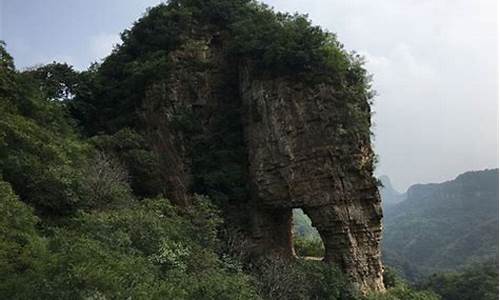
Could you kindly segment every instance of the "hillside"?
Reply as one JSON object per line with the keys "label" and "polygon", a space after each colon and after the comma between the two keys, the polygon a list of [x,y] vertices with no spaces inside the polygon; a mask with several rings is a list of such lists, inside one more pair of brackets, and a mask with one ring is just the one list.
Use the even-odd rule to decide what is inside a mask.
{"label": "hillside", "polygon": [[460,270],[471,264],[489,261],[498,262],[498,169],[481,171],[467,172],[450,181],[438,184],[421,184],[410,187],[408,191],[406,200],[394,206],[386,207],[384,219],[385,232],[383,242],[385,264],[395,267],[408,277],[414,279],[420,275],[428,275],[434,272]]}

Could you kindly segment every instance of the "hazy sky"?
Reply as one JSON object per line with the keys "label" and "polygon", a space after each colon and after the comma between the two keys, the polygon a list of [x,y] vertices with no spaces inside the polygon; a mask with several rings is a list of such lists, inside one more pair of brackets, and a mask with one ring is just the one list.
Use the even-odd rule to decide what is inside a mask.
{"label": "hazy sky", "polygon": [[[264,1],[278,10],[308,13],[313,22],[335,32],[348,49],[358,51],[366,56],[368,70],[374,74],[374,85],[379,94],[375,106],[375,146],[380,158],[377,174],[388,174],[396,188],[403,190],[413,183],[437,182],[453,178],[460,173],[468,170],[498,167],[498,47],[497,0],[268,0]],[[5,39],[19,69],[55,60],[68,62],[78,69],[85,69],[92,62],[105,57],[119,40],[118,34],[142,14],[147,7],[162,2],[158,0],[0,0],[0,41]]]}

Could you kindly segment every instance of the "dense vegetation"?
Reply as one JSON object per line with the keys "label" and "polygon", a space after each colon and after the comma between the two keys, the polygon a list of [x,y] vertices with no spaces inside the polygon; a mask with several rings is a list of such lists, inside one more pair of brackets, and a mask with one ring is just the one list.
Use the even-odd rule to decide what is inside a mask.
{"label": "dense vegetation", "polygon": [[[149,10],[133,27],[122,34],[123,43],[101,64],[95,64],[83,72],[76,72],[69,65],[56,63],[20,72],[15,69],[13,60],[0,43],[0,245],[0,299],[364,299],[351,288],[347,278],[334,267],[314,261],[285,262],[271,257],[249,262],[230,246],[219,203],[245,196],[245,177],[240,168],[238,148],[241,144],[240,125],[229,118],[222,119],[216,135],[198,141],[193,163],[195,176],[192,191],[205,195],[193,194],[189,206],[171,205],[162,175],[162,161],[151,145],[151,137],[141,113],[145,96],[173,72],[167,55],[176,49],[189,46],[189,32],[217,29],[227,40],[225,56],[235,59],[244,58],[255,65],[256,76],[288,76],[311,83],[326,82],[339,86],[339,98],[345,99],[346,122],[352,122],[361,134],[369,134],[369,124],[361,122],[370,107],[361,107],[371,96],[369,82],[360,57],[346,52],[333,35],[313,26],[305,16],[275,13],[267,7],[248,0],[173,0]],[[394,278],[386,295],[368,295],[369,299],[436,299],[431,292],[417,291]],[[201,133],[195,117],[186,111],[178,116],[176,126],[187,135]],[[322,256],[320,240],[306,238],[300,254],[306,256]],[[196,61],[186,68],[202,69],[211,67]],[[220,144],[220,136],[228,137],[228,144]],[[227,117],[232,115],[232,107],[228,106]],[[427,284],[430,289],[441,291],[437,287]]]}

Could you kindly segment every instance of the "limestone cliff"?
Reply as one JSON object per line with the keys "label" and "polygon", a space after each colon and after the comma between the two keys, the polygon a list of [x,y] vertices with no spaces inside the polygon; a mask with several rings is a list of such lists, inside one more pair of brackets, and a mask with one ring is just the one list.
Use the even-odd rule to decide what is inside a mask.
{"label": "limestone cliff", "polygon": [[[246,159],[239,161],[246,174],[249,186],[246,199],[239,199],[239,203],[228,203],[225,207],[227,218],[234,221],[238,227],[247,227],[245,231],[254,246],[251,250],[258,254],[274,253],[288,257],[292,257],[291,228],[292,208],[303,208],[319,231],[326,247],[325,261],[337,264],[352,277],[362,290],[383,290],[380,254],[381,219],[382,215],[376,183],[372,175],[372,152],[369,139],[357,134],[348,134],[341,97],[334,87],[324,84],[309,85],[286,78],[253,79],[249,64],[234,65],[224,60],[220,46],[214,43],[212,37],[191,41],[189,46],[172,53],[170,58],[177,68],[169,80],[152,88],[145,103],[145,120],[149,121],[155,147],[165,162],[164,172],[171,199],[180,204],[185,203],[193,178],[193,139],[213,135],[217,130],[217,114],[233,114],[235,122],[240,122]],[[202,129],[192,137],[170,126],[176,117],[185,113],[194,114]],[[211,68],[185,68],[186,62],[196,60],[209,64]],[[226,150],[230,153],[232,149],[230,144]]]}
{"label": "limestone cliff", "polygon": [[[208,194],[223,209],[226,226],[238,228],[248,241],[247,251],[255,255],[273,254],[293,258],[291,235],[292,208],[301,208],[308,214],[323,239],[326,250],[325,261],[339,266],[362,291],[384,290],[380,254],[381,222],[382,214],[379,195],[373,173],[373,154],[370,138],[370,96],[368,80],[359,58],[345,51],[332,35],[312,26],[305,17],[277,14],[248,0],[192,1],[178,0],[154,9],[130,31],[124,35],[124,43],[104,64],[106,81],[117,85],[116,92],[105,98],[101,111],[112,112],[114,103],[125,103],[132,108],[131,118],[139,117],[140,122],[126,120],[123,115],[111,124],[124,123],[144,131],[158,159],[167,196],[177,205],[189,205],[190,194]],[[130,97],[130,82],[135,83],[142,92]]]}
{"label": "limestone cliff", "polygon": [[266,80],[252,80],[246,72],[242,77],[243,102],[245,107],[245,131],[248,143],[250,180],[252,187],[251,199],[255,206],[254,217],[261,226],[256,237],[263,238],[263,247],[282,248],[283,253],[290,254],[290,221],[292,208],[302,208],[309,216],[323,239],[326,250],[325,261],[339,264],[363,289],[383,290],[382,267],[380,262],[381,212],[380,199],[371,172],[371,150],[369,141],[339,134],[342,116],[335,89],[330,86],[321,84],[310,88],[302,83],[276,79]]}

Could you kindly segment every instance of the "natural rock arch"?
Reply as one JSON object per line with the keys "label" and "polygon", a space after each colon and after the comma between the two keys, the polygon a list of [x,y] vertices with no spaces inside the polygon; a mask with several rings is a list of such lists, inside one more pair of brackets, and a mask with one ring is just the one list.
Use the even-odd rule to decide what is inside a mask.
{"label": "natural rock arch", "polygon": [[[144,102],[144,119],[151,130],[151,139],[160,157],[164,157],[164,173],[170,198],[176,203],[185,205],[193,175],[200,170],[193,170],[191,146],[187,137],[170,125],[173,117],[181,111],[194,111],[204,130],[199,135],[211,135],[216,129],[214,118],[224,112],[236,120],[244,139],[239,147],[244,149],[245,157],[239,162],[246,173],[248,192],[244,199],[226,204],[223,208],[228,226],[242,227],[254,246],[249,251],[257,255],[273,253],[287,257],[293,256],[291,232],[292,208],[300,207],[308,214],[323,239],[326,252],[324,261],[338,265],[361,291],[384,291],[380,248],[382,211],[376,181],[373,175],[373,158],[369,130],[359,124],[370,124],[370,108],[367,101],[355,103],[364,111],[361,117],[351,115],[346,97],[333,86],[325,83],[305,83],[293,78],[273,77],[265,79],[253,76],[252,63],[235,65],[224,57],[219,45],[213,45],[208,38],[192,42],[205,47],[193,47],[193,53],[183,50],[171,52],[172,69],[176,70],[166,82],[151,89]],[[185,62],[194,58],[200,57],[218,67],[203,71],[184,69]]]}
{"label": "natural rock arch", "polygon": [[334,88],[326,85],[307,87],[299,83],[282,80],[252,80],[248,75],[242,74],[243,105],[246,109],[245,130],[249,154],[249,171],[252,188],[252,201],[255,205],[254,218],[257,222],[257,239],[267,251],[274,248],[276,252],[291,255],[291,239],[290,232],[292,208],[300,207],[304,210],[320,233],[325,245],[325,261],[335,263],[349,275],[361,290],[384,290],[382,279],[383,268],[380,257],[381,222],[382,214],[376,182],[372,175],[370,139],[352,139],[357,135],[339,136],[338,126],[342,119]]}

